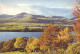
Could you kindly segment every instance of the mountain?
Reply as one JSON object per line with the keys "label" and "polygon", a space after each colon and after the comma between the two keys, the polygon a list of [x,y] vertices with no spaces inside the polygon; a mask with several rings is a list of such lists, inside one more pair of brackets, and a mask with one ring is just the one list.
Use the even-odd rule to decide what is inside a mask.
{"label": "mountain", "polygon": [[75,20],[77,18],[74,17],[69,20]]}
{"label": "mountain", "polygon": [[66,17],[60,16],[50,16],[53,18],[64,18]]}
{"label": "mountain", "polygon": [[[72,24],[72,23],[71,19],[68,19],[62,16],[54,16],[48,17],[41,15],[37,15],[29,14],[24,12],[19,14],[18,14],[14,16],[13,15],[1,15],[5,17],[4,19],[3,17],[2,19],[0,16],[0,23],[8,23],[12,22],[21,23],[43,23],[50,24],[48,23],[57,24]],[[8,16],[6,17],[5,16]]]}
{"label": "mountain", "polygon": [[4,18],[13,17],[13,15],[2,14],[1,16],[0,14],[0,18]]}
{"label": "mountain", "polygon": [[21,13],[16,15],[15,18],[23,18],[25,14],[28,14],[24,12]]}

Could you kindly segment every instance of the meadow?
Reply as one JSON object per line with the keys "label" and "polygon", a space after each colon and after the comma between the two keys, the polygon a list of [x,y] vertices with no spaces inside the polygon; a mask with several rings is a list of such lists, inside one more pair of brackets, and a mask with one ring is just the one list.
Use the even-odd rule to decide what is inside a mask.
{"label": "meadow", "polygon": [[[6,31],[7,33],[7,31],[12,32],[42,32],[45,26],[46,27],[50,24],[40,23],[1,23],[0,26],[0,31],[2,32]],[[60,25],[54,24],[54,26],[57,25],[55,26],[62,27],[73,27],[73,25],[66,25],[68,24],[64,25],[62,25],[58,24]]]}
{"label": "meadow", "polygon": [[31,53],[23,52],[16,51],[14,52],[10,52],[0,53],[1,54],[41,54],[41,52],[29,52]]}
{"label": "meadow", "polygon": [[1,24],[0,25],[0,31],[16,31],[14,32],[18,31],[22,32],[29,31],[27,32],[34,31],[38,31],[36,30],[41,31],[42,31],[43,27],[48,25],[46,24],[47,25],[43,24],[33,23],[3,23]]}

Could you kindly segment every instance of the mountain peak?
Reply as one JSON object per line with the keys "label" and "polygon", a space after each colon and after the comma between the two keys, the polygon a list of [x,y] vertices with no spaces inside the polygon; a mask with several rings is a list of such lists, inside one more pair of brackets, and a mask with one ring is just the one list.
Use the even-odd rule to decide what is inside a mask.
{"label": "mountain peak", "polygon": [[17,15],[23,15],[28,13],[25,12],[23,12]]}

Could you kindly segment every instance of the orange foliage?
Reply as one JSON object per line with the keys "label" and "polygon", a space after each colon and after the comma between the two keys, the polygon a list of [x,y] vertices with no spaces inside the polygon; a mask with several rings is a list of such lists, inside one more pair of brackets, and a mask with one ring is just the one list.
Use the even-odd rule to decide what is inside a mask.
{"label": "orange foliage", "polygon": [[56,45],[58,48],[62,48],[66,49],[68,47],[68,43],[72,43],[73,41],[72,37],[70,33],[70,31],[68,27],[65,28],[58,33],[58,38],[57,36],[58,40],[56,44]]}
{"label": "orange foliage", "polygon": [[11,51],[15,49],[14,46],[14,44],[16,40],[15,38],[13,39],[11,39],[5,42],[4,41],[3,48],[2,47],[1,52],[6,52]]}
{"label": "orange foliage", "polygon": [[46,28],[44,28],[44,32],[42,32],[42,34],[39,39],[40,49],[40,50],[44,50],[42,51],[48,50],[48,47],[56,46],[53,44],[56,42],[57,38],[57,33],[58,33],[60,29],[56,26],[54,26],[51,24]]}
{"label": "orange foliage", "polygon": [[[74,29],[75,31],[78,35],[77,37],[74,36],[73,38],[77,38],[79,35],[80,37],[80,0],[76,0],[77,4],[76,6],[75,4],[74,13],[73,11],[73,16],[76,18],[75,23]],[[80,38],[78,38],[78,39],[79,39]]]}

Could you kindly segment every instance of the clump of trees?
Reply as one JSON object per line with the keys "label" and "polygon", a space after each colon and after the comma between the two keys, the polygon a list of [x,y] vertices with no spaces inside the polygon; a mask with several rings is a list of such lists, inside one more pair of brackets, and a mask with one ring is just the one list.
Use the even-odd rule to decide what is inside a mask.
{"label": "clump of trees", "polygon": [[1,48],[0,52],[4,52],[13,51],[15,50],[14,44],[16,40],[15,38],[4,42],[3,44],[2,42],[3,46],[2,44],[3,48]]}
{"label": "clump of trees", "polygon": [[44,32],[41,33],[43,34],[39,37],[39,41],[40,49],[41,51],[45,51],[49,50],[49,47],[51,49],[56,46],[55,44],[58,39],[56,34],[58,33],[60,29],[56,26],[52,27],[54,26],[51,24],[49,26],[44,28]]}
{"label": "clump of trees", "polygon": [[0,51],[3,52],[14,51],[18,51],[22,50],[28,52],[43,52],[43,54],[52,53],[50,52],[54,53],[54,52],[58,54],[58,53],[63,52],[64,52],[64,49],[65,51],[68,47],[70,43],[71,44],[73,41],[72,37],[70,33],[69,28],[65,27],[67,28],[61,29],[56,26],[53,26],[51,23],[49,26],[44,28],[44,33],[43,31],[40,37],[33,38],[35,37],[28,37],[30,38],[22,37],[18,37],[7,41],[3,43],[3,47]]}
{"label": "clump of trees", "polygon": [[[80,43],[79,45],[80,41],[79,43],[72,43],[74,42],[73,39],[74,41],[72,34],[71,36],[71,32],[69,28],[67,27],[66,27],[63,29],[58,28],[57,26],[53,26],[51,23],[49,26],[44,28],[44,33],[43,31],[40,37],[34,37],[36,38],[32,37],[27,38],[25,37],[19,37],[6,41],[2,43],[2,47],[0,51],[1,52],[17,51],[21,51],[22,50],[28,52],[42,52],[43,54],[47,54],[52,53],[53,54],[53,53],[57,54],[61,54],[59,53],[63,54],[66,53],[64,54],[68,54],[70,49],[71,53],[76,53],[74,52],[79,53],[78,49],[79,50]],[[75,51],[76,48],[77,51]]]}

